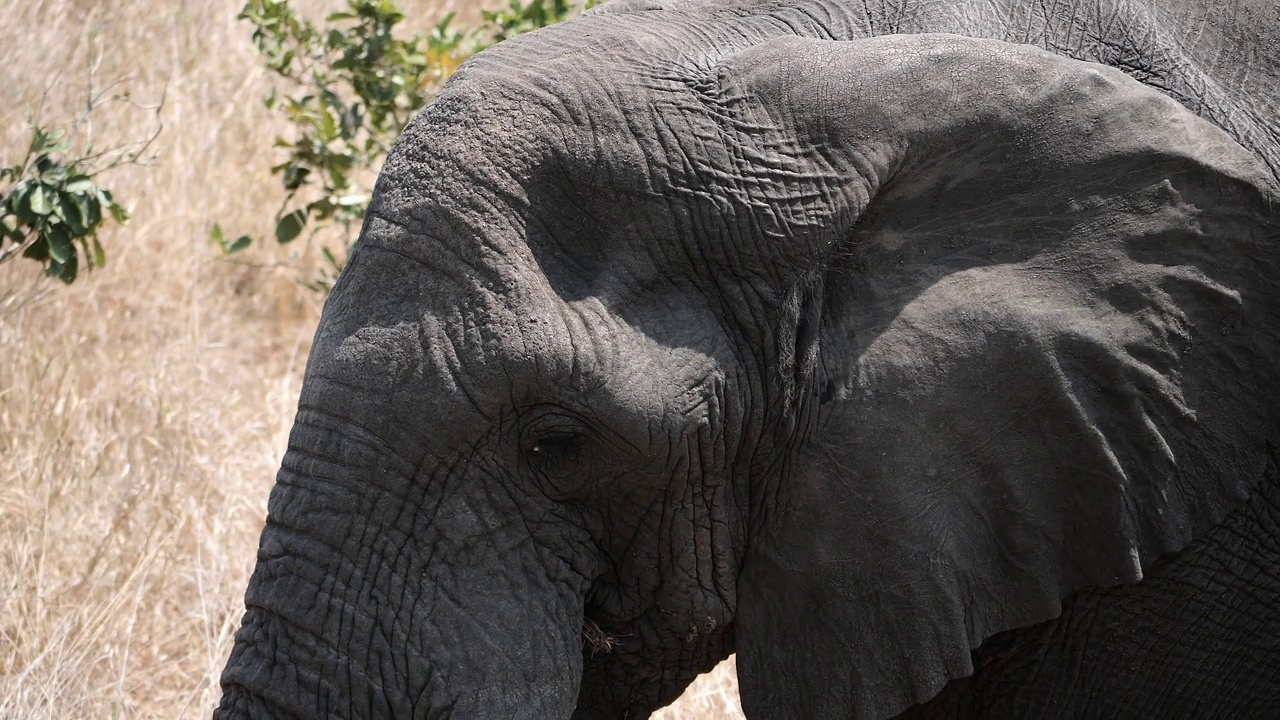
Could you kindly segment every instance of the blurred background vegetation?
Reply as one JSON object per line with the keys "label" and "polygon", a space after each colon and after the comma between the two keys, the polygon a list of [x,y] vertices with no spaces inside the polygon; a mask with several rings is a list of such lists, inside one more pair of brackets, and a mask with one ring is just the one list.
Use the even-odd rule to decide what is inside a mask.
{"label": "blurred background vegetation", "polygon": [[[0,0],[0,224],[0,718],[208,717],[218,696],[217,680],[239,619],[269,490],[290,427],[308,347],[323,300],[357,235],[377,170],[402,127],[467,57],[498,41],[568,18],[585,8],[567,0],[510,0],[505,4],[451,0],[216,0],[206,3],[154,0]],[[665,717],[740,718],[732,661],[697,683]]]}

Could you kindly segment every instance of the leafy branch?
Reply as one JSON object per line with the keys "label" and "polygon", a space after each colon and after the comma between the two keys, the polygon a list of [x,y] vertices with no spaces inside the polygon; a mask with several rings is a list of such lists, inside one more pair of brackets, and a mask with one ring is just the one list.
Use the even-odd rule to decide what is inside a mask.
{"label": "leafy branch", "polygon": [[[443,83],[464,60],[493,43],[560,21],[580,9],[566,0],[511,0],[504,9],[482,12],[482,26],[466,32],[453,27],[454,13],[450,13],[428,31],[401,40],[396,31],[406,18],[393,0],[347,0],[346,10],[328,15],[320,25],[301,17],[286,0],[248,0],[239,17],[254,25],[253,40],[266,65],[291,91],[274,91],[264,100],[267,108],[281,112],[292,126],[289,138],[277,137],[273,145],[284,153],[284,160],[270,169],[280,177],[286,197],[276,214],[274,236],[279,244],[291,243],[309,229],[312,235],[326,227],[338,232],[348,253],[369,204],[373,180],[391,146],[413,115],[433,98]],[[327,247],[321,247],[323,269],[318,277],[302,281],[310,288],[328,292],[341,269],[343,261]],[[228,256],[249,248],[253,239],[245,234],[231,240],[216,223],[211,230],[211,240]]]}
{"label": "leafy branch", "polygon": [[91,117],[105,105],[114,102],[130,102],[128,93],[117,91],[125,80],[118,80],[97,91],[93,81],[102,56],[98,55],[89,64],[86,106],[72,123],[69,132],[51,129],[39,120],[39,109],[26,119],[32,133],[23,158],[14,165],[0,166],[0,264],[20,255],[45,264],[46,274],[70,285],[78,276],[80,267],[102,268],[107,256],[98,235],[108,219],[124,225],[130,214],[100,182],[99,176],[124,164],[146,164],[153,158],[148,153],[163,127],[160,114],[164,102],[148,109],[155,113],[155,130],[142,141],[95,150],[92,135]]}

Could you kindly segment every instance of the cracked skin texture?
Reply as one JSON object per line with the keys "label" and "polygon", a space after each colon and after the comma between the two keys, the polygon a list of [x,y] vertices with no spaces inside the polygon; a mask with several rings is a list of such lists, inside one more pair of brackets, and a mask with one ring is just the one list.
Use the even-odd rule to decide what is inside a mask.
{"label": "cracked skin texture", "polygon": [[1280,703],[1276,462],[1280,237],[1277,10],[1263,2],[620,2],[563,25],[515,39],[468,62],[406,131],[384,167],[360,244],[322,317],[230,663],[218,717],[641,717],[675,698],[696,674],[736,650],[744,708],[751,717],[1100,717],[1254,715]]}

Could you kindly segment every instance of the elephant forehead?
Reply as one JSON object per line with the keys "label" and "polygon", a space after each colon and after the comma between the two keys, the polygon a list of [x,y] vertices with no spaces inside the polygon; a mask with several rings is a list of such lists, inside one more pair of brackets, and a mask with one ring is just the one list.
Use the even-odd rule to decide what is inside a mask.
{"label": "elephant forehead", "polygon": [[[594,367],[600,364],[594,340],[601,334],[598,324],[570,311],[564,303],[525,285],[491,285],[481,272],[464,279],[465,270],[422,266],[368,243],[353,256],[349,269],[327,305],[313,355],[326,371],[347,376],[374,391],[393,392],[400,390],[454,392],[489,386],[528,384],[534,375],[557,377],[568,367]],[[571,315],[579,318],[573,325],[565,320]]]}
{"label": "elephant forehead", "polygon": [[[472,285],[470,292],[442,292],[429,276],[406,275],[403,260],[394,255],[363,248],[353,262],[356,268],[331,299],[313,357],[314,373],[366,390],[378,411],[413,418],[428,410],[433,427],[457,423],[459,431],[473,432],[477,416],[496,421],[514,409],[541,403],[566,406],[587,414],[635,421],[631,424],[674,420],[676,425],[704,423],[709,397],[723,392],[727,347],[691,317],[662,333],[644,323],[647,317],[682,315],[680,308],[631,313],[631,322],[596,296],[567,302],[541,283],[531,281],[500,293]],[[401,277],[390,285],[377,279]]]}
{"label": "elephant forehead", "polygon": [[[618,42],[586,41],[553,32],[518,38],[484,54],[458,72],[435,102],[412,122],[384,166],[372,212],[431,232],[418,235],[421,247],[404,249],[414,255],[440,250],[467,259],[497,258],[496,264],[530,263],[564,287],[556,290],[571,299],[586,296],[621,273],[641,282],[698,264],[710,270],[768,277],[776,271],[781,247],[801,234],[825,234],[832,214],[842,210],[847,176],[813,160],[813,151],[777,127],[755,100],[721,78],[722,58],[749,42],[741,36],[699,36],[697,23],[660,25],[681,38],[597,23],[600,34]],[[749,232],[769,240],[751,253],[732,245],[731,239]],[[751,43],[781,30],[766,23],[748,33]]]}

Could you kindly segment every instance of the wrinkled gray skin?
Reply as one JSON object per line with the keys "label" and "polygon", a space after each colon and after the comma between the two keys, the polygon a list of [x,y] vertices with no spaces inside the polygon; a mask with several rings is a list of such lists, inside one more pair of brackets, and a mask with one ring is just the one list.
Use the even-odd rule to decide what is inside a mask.
{"label": "wrinkled gray skin", "polygon": [[359,249],[325,307],[224,684],[220,717],[644,717],[736,648],[745,711],[757,718],[929,716],[1058,717],[1264,716],[1280,704],[1280,481],[1277,476],[1280,279],[1280,18],[1269,0],[1158,0],[715,3],[614,2],[578,20],[505,43],[467,64],[409,128],[385,165]]}

